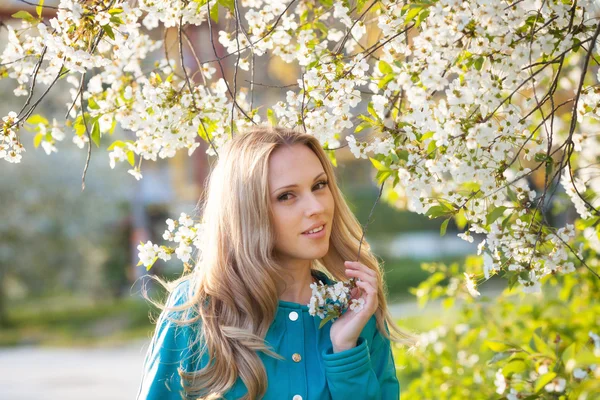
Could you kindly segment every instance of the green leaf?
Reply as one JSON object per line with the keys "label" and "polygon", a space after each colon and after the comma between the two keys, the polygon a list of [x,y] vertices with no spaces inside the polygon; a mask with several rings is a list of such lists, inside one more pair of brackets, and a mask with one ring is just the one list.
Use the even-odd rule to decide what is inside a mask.
{"label": "green leaf", "polygon": [[411,5],[411,7],[406,14],[405,21],[407,23],[413,20],[423,9],[421,6],[415,5]]}
{"label": "green leaf", "polygon": [[41,18],[43,9],[44,1],[45,0],[39,0],[38,6],[36,8],[37,15]]}
{"label": "green leaf", "polygon": [[446,233],[447,227],[450,220],[450,218],[444,220],[441,225],[440,230],[440,236],[444,236]]}
{"label": "green leaf", "polygon": [[487,215],[486,223],[488,225],[492,224],[495,220],[502,216],[507,207],[503,206],[500,206],[495,208],[492,212]]}
{"label": "green leaf", "polygon": [[113,40],[115,40],[114,32],[110,26],[111,25],[105,24],[107,25],[103,25],[102,28],[109,37]]}
{"label": "green leaf", "polygon": [[360,13],[362,9],[366,3],[366,0],[357,0],[356,8],[358,13]]}
{"label": "green leaf", "polygon": [[210,9],[210,18],[216,23],[218,23],[219,17],[219,5],[217,4],[213,4]]}
{"label": "green leaf", "polygon": [[334,150],[325,150],[331,162],[334,167],[337,167],[337,159]]}
{"label": "green leaf", "polygon": [[490,359],[487,363],[488,366],[493,364],[499,361],[509,357],[512,354],[509,352],[499,352],[494,355],[491,360]]}
{"label": "green leaf", "polygon": [[433,131],[429,131],[425,133],[424,133],[421,137],[420,141],[423,142],[428,139],[432,137],[433,137],[434,133]]}
{"label": "green leaf", "polygon": [[80,116],[77,117],[75,121],[74,126],[75,131],[78,136],[82,136],[86,131],[86,128],[84,122],[83,124],[83,119],[80,114]]}
{"label": "green leaf", "polygon": [[135,155],[133,151],[132,150],[128,150],[130,151],[127,151],[127,159],[131,166],[133,167],[135,164]]}
{"label": "green leaf", "polygon": [[88,98],[88,107],[91,109],[95,110],[100,109],[100,108],[96,102],[93,97],[89,97],[91,98]]}
{"label": "green leaf", "polygon": [[493,351],[496,352],[502,352],[511,348],[512,347],[503,342],[495,341],[491,340],[487,340],[483,343]]}
{"label": "green leaf", "polygon": [[479,71],[483,68],[482,67],[484,61],[484,57],[480,57],[476,59],[474,63],[475,68]]}
{"label": "green leaf", "polygon": [[369,157],[370,160],[375,168],[379,171],[389,171],[389,168],[387,167],[379,161],[373,158]]}
{"label": "green leaf", "polygon": [[369,122],[365,121],[362,121],[355,129],[355,133],[359,133],[360,132],[366,128],[371,127],[371,125]]}
{"label": "green leaf", "polygon": [[503,375],[508,376],[512,374],[519,373],[521,373],[525,371],[527,366],[525,362],[523,360],[519,359],[515,359],[510,361],[506,364],[506,365],[502,367],[502,371]]}
{"label": "green leaf", "polygon": [[277,122],[278,122],[273,110],[269,108],[267,111],[267,118],[269,122],[272,126],[277,126]]}
{"label": "green leaf", "polygon": [[546,160],[545,171],[546,175],[549,176],[552,174],[554,166],[554,163],[551,157],[550,157]]}
{"label": "green leaf", "polygon": [[437,205],[429,208],[425,214],[431,218],[435,218],[443,216],[447,217],[452,215],[453,211],[442,205]]}
{"label": "green leaf", "polygon": [[324,33],[324,35],[327,35],[328,30],[329,31],[327,27],[324,23],[320,21],[316,21],[315,23],[314,21],[314,26],[316,27]]}
{"label": "green leaf", "polygon": [[114,8],[108,11],[108,13],[112,15],[114,15],[119,14],[123,12],[123,9],[121,8]]}
{"label": "green leaf", "polygon": [[47,125],[49,124],[48,120],[40,115],[38,114],[37,114],[29,117],[26,122],[33,125],[37,125],[41,123]]}
{"label": "green leaf", "polygon": [[407,161],[408,161],[408,156],[409,154],[407,150],[401,149],[403,150],[397,150],[397,154],[400,160]]}
{"label": "green leaf", "polygon": [[391,175],[391,171],[389,170],[385,170],[383,171],[378,171],[376,175],[376,179],[379,185],[380,185]]}
{"label": "green leaf", "polygon": [[23,19],[27,21],[28,22],[35,22],[36,20],[29,12],[21,10],[16,13],[11,15],[11,17],[18,19]]}
{"label": "green leaf", "polygon": [[464,208],[461,208],[458,213],[455,214],[455,222],[457,226],[460,230],[463,230],[465,227],[467,223],[467,220],[464,214]]}
{"label": "green leaf", "polygon": [[321,321],[320,326],[319,324],[319,329],[321,328],[328,322],[336,316],[332,314],[331,314],[329,315]]}
{"label": "green leaf", "polygon": [[112,125],[111,123],[111,128],[109,130],[109,134],[111,135],[113,134],[117,124],[117,122],[116,118],[113,118]]}
{"label": "green leaf", "polygon": [[383,89],[387,84],[395,78],[395,75],[393,74],[387,74],[379,81],[378,86],[379,89]]}
{"label": "green leaf", "polygon": [[419,27],[422,22],[428,17],[430,13],[429,9],[425,9],[427,10],[422,11],[418,16],[416,24],[416,27]]}
{"label": "green leaf", "polygon": [[44,135],[43,133],[38,133],[34,138],[34,147],[37,148],[38,148]]}
{"label": "green leaf", "polygon": [[543,152],[537,152],[534,157],[535,161],[540,162],[545,162],[548,157],[547,153]]}
{"label": "green leaf", "polygon": [[385,75],[393,73],[393,70],[391,66],[386,62],[382,60],[381,59],[378,63],[378,67],[381,73],[385,74]]}
{"label": "green leaf", "polygon": [[571,359],[575,358],[576,348],[576,343],[572,343],[572,344],[568,346],[562,354],[561,357],[562,362],[565,364]]}
{"label": "green leaf", "polygon": [[235,0],[218,0],[218,3],[228,10],[233,14],[235,10],[234,1]]}
{"label": "green leaf", "polygon": [[92,141],[96,144],[97,147],[100,147],[100,131],[99,124],[97,121],[93,124],[91,136]]}
{"label": "green leaf", "polygon": [[118,26],[123,24],[123,22],[120,18],[116,16],[112,16],[109,21]]}
{"label": "green leaf", "polygon": [[430,140],[427,150],[427,152],[430,157],[432,157],[434,153],[437,148],[436,143],[433,139],[431,142]]}
{"label": "green leaf", "polygon": [[369,102],[368,107],[368,111],[371,116],[377,121],[380,119],[376,112],[375,113],[374,107],[372,103],[373,102]]}
{"label": "green leaf", "polygon": [[201,123],[198,128],[198,135],[206,142],[208,142],[208,136],[204,126],[203,123]]}
{"label": "green leaf", "polygon": [[577,365],[581,365],[598,364],[600,361],[600,357],[596,356],[593,351],[589,348],[585,348],[577,353],[575,357],[576,363]]}
{"label": "green leaf", "polygon": [[112,150],[116,147],[119,147],[124,148],[126,145],[126,143],[120,140],[115,140],[107,149],[107,151],[111,151]]}
{"label": "green leaf", "polygon": [[534,391],[538,392],[543,388],[555,378],[557,374],[554,372],[549,372],[539,377],[536,383]]}
{"label": "green leaf", "polygon": [[536,333],[534,333],[533,336],[533,340],[535,347],[536,351],[543,354],[548,356],[553,355],[553,351],[549,348],[548,344]]}

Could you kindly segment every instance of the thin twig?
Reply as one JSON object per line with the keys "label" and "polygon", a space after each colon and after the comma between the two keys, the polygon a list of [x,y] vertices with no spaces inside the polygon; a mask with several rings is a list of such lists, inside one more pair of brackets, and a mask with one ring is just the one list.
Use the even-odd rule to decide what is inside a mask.
{"label": "thin twig", "polygon": [[[80,101],[81,113],[83,122],[88,140],[88,148],[86,160],[82,176],[82,192],[85,188],[85,179],[87,171],[91,157],[92,142],[91,137],[87,123],[85,115],[85,110],[83,100],[83,96],[79,96]],[[86,73],[84,71],[82,78],[82,84],[84,84],[85,77]]]}
{"label": "thin twig", "polygon": [[17,116],[18,118],[22,114],[29,104],[33,96],[34,91],[37,80],[37,76],[40,67],[44,59],[47,50],[47,46],[45,46],[41,54],[39,59],[34,68],[33,72],[33,76],[29,90],[29,93],[24,105],[22,107]]}
{"label": "thin twig", "polygon": [[284,85],[282,86],[265,84],[256,82],[253,80],[247,80],[247,79],[243,81],[250,83],[252,85],[260,86],[265,87],[271,88],[282,89],[295,88],[299,86],[296,82],[296,84]]}
{"label": "thin twig", "polygon": [[[68,9],[58,7],[49,5],[43,5],[40,7],[46,8],[58,10],[63,10],[67,11]],[[24,0],[17,0],[28,5],[39,7],[41,6],[37,3],[32,3],[28,1]]]}
{"label": "thin twig", "polygon": [[381,184],[377,198],[374,204],[373,205],[369,215],[366,223],[363,229],[363,231],[361,239],[359,243],[359,248],[357,257],[357,261],[360,261],[360,256],[362,244],[369,225],[371,221],[371,218],[375,208],[379,201],[381,197],[384,185],[387,179],[386,177]]}
{"label": "thin twig", "polygon": [[210,0],[206,3],[207,5],[208,13],[209,17],[207,18],[210,41],[212,46],[215,57],[217,57],[217,62],[219,66],[220,71],[229,94],[232,99],[233,103],[248,120],[254,124],[256,124],[241,107],[238,103],[235,97],[234,93],[232,93],[230,86],[226,78],[225,71],[221,60],[226,57],[219,57],[214,41],[213,33],[212,24],[210,16]]}
{"label": "thin twig", "polygon": [[573,184],[573,187],[581,200],[597,214],[600,214],[600,211],[587,201],[579,191],[575,184],[571,164],[571,156],[574,150],[574,144],[572,139],[577,123],[577,106],[582,90],[590,59],[598,37],[600,34],[600,24],[598,24],[593,36],[588,53],[586,55],[583,66],[578,87],[573,105],[570,128],[568,137],[566,141],[568,149],[568,161],[571,180]]}
{"label": "thin twig", "polygon": [[346,33],[333,52],[335,54],[341,53],[342,50],[348,38],[351,34],[351,32],[354,27],[366,14],[373,6],[379,2],[379,0],[374,0],[368,7],[358,18],[354,20],[353,24],[349,27]]}
{"label": "thin twig", "polygon": [[[180,18],[178,29],[178,37],[180,57],[181,66],[184,73],[185,79],[191,98],[194,109],[195,112],[199,111],[195,99],[195,95],[190,82],[184,62],[183,49],[182,38],[182,34],[183,14]],[[209,133],[204,124],[201,118],[199,118],[201,124],[203,128],[206,133],[206,136],[217,157],[219,157],[218,153],[210,137]]]}
{"label": "thin twig", "polygon": [[[216,59],[212,60],[204,61],[203,64],[205,63],[218,62],[223,60],[231,56],[244,51],[248,49],[252,46],[260,42],[269,36],[275,29],[283,16],[288,10],[296,0],[292,0],[288,6],[285,9],[278,17],[271,28],[265,33],[262,37],[246,46],[234,52],[228,53],[222,56],[218,56],[215,50],[215,55]],[[211,26],[210,18],[208,18],[209,30],[211,37],[211,43],[212,41],[212,32],[210,28]],[[207,1],[207,6],[209,10],[209,16],[210,14],[210,5]]]}

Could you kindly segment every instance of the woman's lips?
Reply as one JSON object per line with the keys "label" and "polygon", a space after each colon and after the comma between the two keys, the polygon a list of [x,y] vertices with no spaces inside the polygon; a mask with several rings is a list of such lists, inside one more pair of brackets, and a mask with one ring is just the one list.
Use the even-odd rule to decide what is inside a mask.
{"label": "woman's lips", "polygon": [[303,233],[301,234],[309,238],[316,239],[321,238],[325,236],[326,224],[324,224],[322,229],[319,231],[315,233]]}

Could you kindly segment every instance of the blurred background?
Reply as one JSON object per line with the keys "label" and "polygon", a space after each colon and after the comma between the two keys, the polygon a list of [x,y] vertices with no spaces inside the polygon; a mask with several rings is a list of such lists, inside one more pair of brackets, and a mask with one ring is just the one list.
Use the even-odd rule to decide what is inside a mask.
{"label": "blurred background", "polygon": [[[73,133],[66,127],[67,140],[57,143],[58,153],[49,153],[32,145],[35,132],[21,131],[21,140],[27,149],[20,164],[0,163],[0,399],[54,399],[97,398],[130,399],[135,397],[145,353],[152,330],[151,317],[157,313],[139,294],[147,271],[137,265],[137,245],[148,240],[162,245],[166,218],[176,219],[182,211],[193,216],[210,165],[204,144],[190,157],[181,152],[171,159],[143,163],[143,180],[137,181],[126,172],[129,166],[121,163],[111,170],[106,148],[114,140],[131,137],[132,133],[116,130],[112,137],[102,137],[101,149],[93,148],[84,191],[80,190],[87,149],[79,149],[71,140]],[[398,318],[426,318],[427,312],[437,313],[435,305],[420,311],[408,288],[417,286],[428,274],[419,267],[422,262],[457,261],[476,251],[476,245],[457,239],[452,222],[445,237],[439,235],[440,221],[398,210],[380,201],[376,208],[366,236],[374,251],[383,263],[392,313]],[[340,185],[359,221],[364,225],[377,196],[369,161],[355,159],[346,147],[336,152]],[[73,87],[62,80],[42,102],[36,113],[63,124]],[[297,70],[277,58],[262,58],[269,68],[258,68],[257,81],[280,86],[296,83]],[[14,97],[15,83],[9,79],[0,79],[0,116],[21,109],[26,97]],[[19,26],[9,17],[21,8],[34,14],[34,8],[15,0],[0,0],[0,22]],[[182,264],[175,259],[168,263],[158,260],[150,272],[170,279],[182,274]],[[285,97],[286,89],[266,88],[254,93],[259,104],[272,104]],[[197,43],[208,42],[207,26],[188,30]],[[197,46],[199,59],[214,58],[211,46]],[[147,59],[148,65],[164,57],[162,50]],[[0,43],[6,43],[8,31],[0,26]],[[174,31],[167,34],[167,44],[177,36]],[[45,5],[58,5],[58,0],[46,0]],[[45,9],[46,17],[52,17],[52,10]],[[162,39],[162,33],[157,30],[155,39]],[[190,68],[196,63],[189,56]]]}

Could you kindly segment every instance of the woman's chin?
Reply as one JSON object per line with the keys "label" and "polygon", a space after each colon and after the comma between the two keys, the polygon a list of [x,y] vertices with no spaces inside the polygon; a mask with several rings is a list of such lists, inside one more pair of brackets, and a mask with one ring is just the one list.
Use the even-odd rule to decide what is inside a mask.
{"label": "woman's chin", "polygon": [[323,248],[315,249],[313,250],[315,251],[310,251],[310,255],[306,258],[313,259],[318,259],[322,258],[328,253],[329,247],[330,246],[323,246]]}

